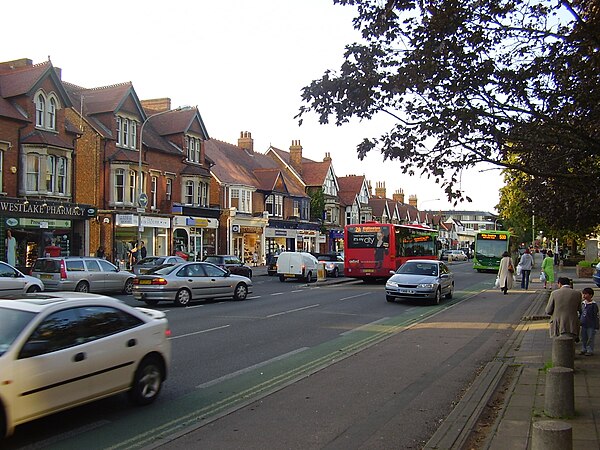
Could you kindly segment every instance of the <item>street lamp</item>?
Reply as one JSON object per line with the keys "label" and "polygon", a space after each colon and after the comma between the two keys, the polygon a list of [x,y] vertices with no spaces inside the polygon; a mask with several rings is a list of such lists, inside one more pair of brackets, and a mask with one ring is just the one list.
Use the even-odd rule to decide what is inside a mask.
{"label": "street lamp", "polygon": [[148,202],[148,197],[142,190],[142,162],[143,140],[143,131],[145,126],[150,119],[168,113],[179,111],[186,111],[194,108],[190,106],[182,106],[184,107],[179,107],[173,110],[168,110],[162,111],[149,115],[143,122],[140,128],[140,143],[138,165],[138,170],[137,179],[138,187],[137,206],[138,218],[137,247],[141,241],[142,237],[142,213],[144,212]]}

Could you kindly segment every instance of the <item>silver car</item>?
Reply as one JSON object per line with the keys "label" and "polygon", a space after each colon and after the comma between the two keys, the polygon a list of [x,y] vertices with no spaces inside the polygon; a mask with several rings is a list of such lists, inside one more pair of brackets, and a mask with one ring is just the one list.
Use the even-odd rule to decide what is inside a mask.
{"label": "silver car", "polygon": [[246,299],[252,288],[252,281],[246,277],[232,274],[212,264],[203,262],[187,262],[187,263],[157,268],[144,275],[138,275],[134,281],[133,294],[134,298],[152,306],[158,304],[159,301],[172,301],[178,306],[186,306],[194,299],[232,298],[237,301]]}
{"label": "silver car", "polygon": [[324,263],[325,265],[326,275],[335,278],[344,274],[344,258],[336,254],[330,253],[332,254],[314,254],[319,263]]}
{"label": "silver car", "polygon": [[69,257],[48,257],[38,258],[33,266],[31,274],[42,281],[47,291],[70,291],[99,293],[104,292],[122,292],[130,295],[133,285],[134,275],[126,271],[121,271],[115,266],[102,258],[71,256]]}
{"label": "silver car", "polygon": [[0,262],[0,295],[28,293],[43,291],[44,287],[43,283],[38,279],[24,274],[12,266],[4,262]]}
{"label": "silver car", "polygon": [[385,288],[387,301],[392,302],[397,299],[409,299],[426,300],[435,304],[439,304],[443,295],[448,299],[452,298],[454,290],[454,281],[453,274],[443,262],[435,260],[409,260],[399,267],[396,272],[391,272],[392,276],[387,280]]}

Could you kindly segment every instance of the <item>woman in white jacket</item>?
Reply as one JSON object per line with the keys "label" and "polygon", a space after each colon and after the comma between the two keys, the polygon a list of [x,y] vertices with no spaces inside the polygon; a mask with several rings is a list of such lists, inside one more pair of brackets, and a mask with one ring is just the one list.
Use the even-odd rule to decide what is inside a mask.
{"label": "woman in white jacket", "polygon": [[498,273],[499,285],[505,296],[507,293],[507,291],[513,287],[513,279],[514,267],[509,252],[505,251],[502,256]]}

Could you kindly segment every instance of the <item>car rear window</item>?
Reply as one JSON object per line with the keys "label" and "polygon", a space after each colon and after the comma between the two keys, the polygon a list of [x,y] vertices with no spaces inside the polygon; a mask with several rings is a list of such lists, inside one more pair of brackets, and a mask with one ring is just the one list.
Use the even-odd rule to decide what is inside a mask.
{"label": "car rear window", "polygon": [[56,273],[60,273],[60,265],[58,260],[44,259],[38,259],[35,263],[33,268],[33,272]]}
{"label": "car rear window", "polygon": [[72,261],[66,261],[66,267],[67,271],[85,271],[84,263],[83,260],[74,260]]}
{"label": "car rear window", "polygon": [[220,264],[221,262],[221,258],[219,257],[212,256],[208,256],[203,260],[206,262],[208,262],[214,264]]}

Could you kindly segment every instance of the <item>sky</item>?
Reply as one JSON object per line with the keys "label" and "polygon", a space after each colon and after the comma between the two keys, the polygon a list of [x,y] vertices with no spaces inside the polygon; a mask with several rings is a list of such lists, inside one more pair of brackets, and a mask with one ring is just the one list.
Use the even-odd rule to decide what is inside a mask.
{"label": "sky", "polygon": [[403,175],[398,161],[386,161],[374,150],[362,161],[357,158],[356,147],[365,137],[377,137],[393,125],[392,118],[383,115],[370,121],[355,121],[337,128],[334,124],[320,125],[314,115],[305,117],[301,127],[294,118],[302,104],[301,89],[330,69],[337,70],[343,59],[344,46],[360,39],[351,24],[356,12],[353,7],[334,5],[332,0],[225,0],[115,1],[87,2],[79,0],[30,0],[3,4],[3,44],[0,48],[0,61],[28,58],[35,64],[51,59],[54,66],[62,68],[62,80],[89,88],[131,81],[139,99],[170,97],[173,107],[188,105],[197,106],[211,138],[235,144],[242,130],[252,133],[255,151],[264,153],[270,145],[287,151],[293,140],[300,140],[305,157],[319,162],[329,152],[336,176],[365,175],[374,188],[378,182],[385,182],[388,197],[401,188],[408,202],[408,195],[417,195],[420,210],[445,210],[449,209],[495,211],[503,181],[500,170],[492,167],[471,168],[463,174],[460,188],[474,201],[455,206],[448,202],[440,186],[423,177]]}

